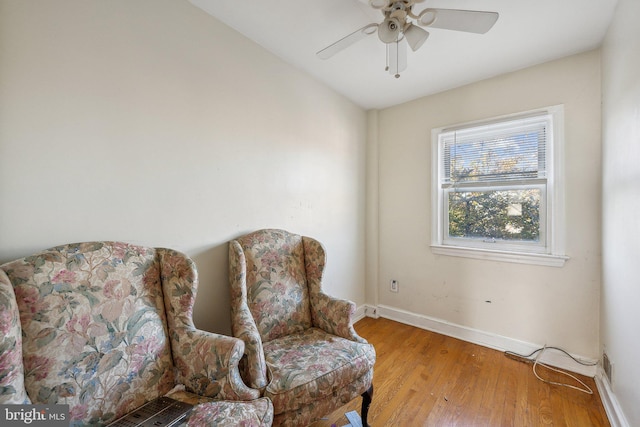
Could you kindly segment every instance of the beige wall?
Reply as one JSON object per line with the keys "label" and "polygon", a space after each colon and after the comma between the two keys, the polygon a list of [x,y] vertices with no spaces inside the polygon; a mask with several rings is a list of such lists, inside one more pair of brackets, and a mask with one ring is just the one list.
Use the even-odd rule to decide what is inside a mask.
{"label": "beige wall", "polygon": [[639,272],[640,250],[640,30],[636,20],[640,14],[640,3],[636,0],[619,0],[616,12],[603,46],[603,265],[601,343],[614,366],[613,377],[613,390],[630,426],[640,426],[640,374],[638,328],[640,324],[640,276]]}
{"label": "beige wall", "polygon": [[328,292],[364,304],[364,203],[366,112],[225,26],[185,0],[0,0],[0,263],[55,245],[86,240],[122,240],[139,244],[172,247],[193,256],[199,268],[201,286],[195,309],[196,325],[212,331],[229,332],[227,242],[238,235],[264,227],[276,227],[316,237],[328,247],[327,285]]}
{"label": "beige wall", "polygon": [[[530,343],[560,346],[573,353],[594,358],[598,356],[600,265],[600,155],[601,151],[600,102],[600,51],[586,53],[533,67],[379,111],[379,262],[378,298],[380,304],[408,312]],[[565,108],[566,163],[565,174],[567,255],[572,258],[561,268],[526,265],[433,255],[430,249],[431,234],[431,130],[435,128],[539,108],[563,103]],[[391,278],[400,282],[400,293],[388,291]]]}

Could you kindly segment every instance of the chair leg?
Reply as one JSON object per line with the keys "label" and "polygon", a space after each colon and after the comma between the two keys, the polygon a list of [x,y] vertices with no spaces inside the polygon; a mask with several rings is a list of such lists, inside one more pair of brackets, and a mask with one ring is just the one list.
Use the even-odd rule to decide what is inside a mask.
{"label": "chair leg", "polygon": [[372,384],[371,387],[365,391],[362,395],[363,400],[362,401],[361,411],[362,427],[369,427],[367,420],[368,415],[369,407],[372,401],[374,389]]}

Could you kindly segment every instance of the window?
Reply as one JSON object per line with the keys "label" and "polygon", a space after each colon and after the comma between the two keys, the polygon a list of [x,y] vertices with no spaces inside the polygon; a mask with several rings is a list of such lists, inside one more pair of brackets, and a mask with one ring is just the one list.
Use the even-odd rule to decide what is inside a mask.
{"label": "window", "polygon": [[439,254],[526,263],[561,266],[567,258],[564,254],[562,166],[563,142],[563,112],[562,105],[541,110],[503,117],[484,122],[466,124],[445,128],[434,129],[432,133],[433,155],[433,211],[432,250]]}

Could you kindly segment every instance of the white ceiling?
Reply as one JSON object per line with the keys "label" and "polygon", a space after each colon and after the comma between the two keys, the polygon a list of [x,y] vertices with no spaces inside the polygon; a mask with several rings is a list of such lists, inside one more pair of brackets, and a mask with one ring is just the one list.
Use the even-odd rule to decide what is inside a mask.
{"label": "white ceiling", "polygon": [[194,4],[292,65],[309,73],[365,109],[383,108],[533,65],[595,48],[600,45],[611,19],[617,0],[428,0],[413,7],[416,12],[426,7],[494,11],[501,15],[491,31],[483,35],[431,28],[429,38],[417,52],[408,51],[408,66],[398,79],[384,71],[386,54],[385,46],[375,34],[357,43],[327,60],[316,58],[316,52],[370,22],[382,22],[382,13],[371,8],[365,0],[189,0]]}

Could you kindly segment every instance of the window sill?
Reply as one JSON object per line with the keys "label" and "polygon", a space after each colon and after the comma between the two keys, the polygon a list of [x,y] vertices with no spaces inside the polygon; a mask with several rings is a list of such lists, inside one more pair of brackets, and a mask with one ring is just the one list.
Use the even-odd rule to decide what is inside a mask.
{"label": "window sill", "polygon": [[495,261],[517,263],[534,265],[538,265],[554,267],[563,267],[569,257],[561,255],[555,255],[515,252],[499,251],[482,249],[458,247],[438,245],[431,245],[433,254]]}

